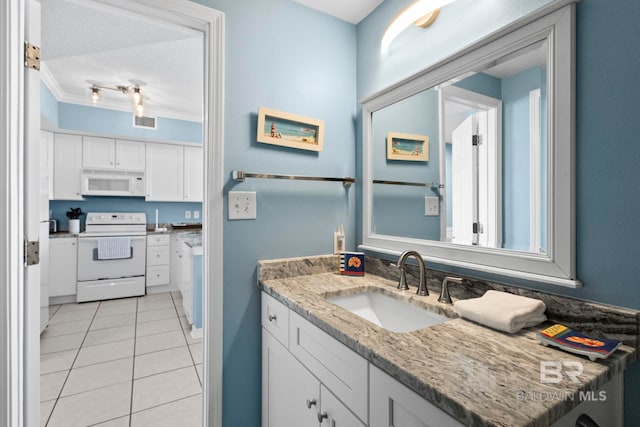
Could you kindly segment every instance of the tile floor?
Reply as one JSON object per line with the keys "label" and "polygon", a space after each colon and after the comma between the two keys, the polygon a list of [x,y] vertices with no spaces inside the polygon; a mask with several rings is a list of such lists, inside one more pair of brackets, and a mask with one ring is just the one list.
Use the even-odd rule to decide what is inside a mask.
{"label": "tile floor", "polygon": [[51,306],[49,325],[41,337],[41,426],[54,427],[94,426],[109,427],[193,427],[202,425],[202,341],[190,338],[190,329],[182,308],[180,292],[97,302]]}

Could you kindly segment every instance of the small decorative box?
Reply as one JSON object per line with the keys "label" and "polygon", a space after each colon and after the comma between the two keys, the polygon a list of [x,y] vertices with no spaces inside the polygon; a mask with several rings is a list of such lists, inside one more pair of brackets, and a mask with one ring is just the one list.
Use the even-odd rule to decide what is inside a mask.
{"label": "small decorative box", "polygon": [[364,276],[365,270],[365,254],[361,252],[340,252],[340,258],[339,273],[343,275]]}

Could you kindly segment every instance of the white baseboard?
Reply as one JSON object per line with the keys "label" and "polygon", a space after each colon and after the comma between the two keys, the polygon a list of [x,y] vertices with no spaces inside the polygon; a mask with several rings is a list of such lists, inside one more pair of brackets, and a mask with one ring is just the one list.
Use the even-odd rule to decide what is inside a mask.
{"label": "white baseboard", "polygon": [[193,339],[201,339],[203,336],[203,328],[196,328],[192,326],[192,328],[190,334]]}

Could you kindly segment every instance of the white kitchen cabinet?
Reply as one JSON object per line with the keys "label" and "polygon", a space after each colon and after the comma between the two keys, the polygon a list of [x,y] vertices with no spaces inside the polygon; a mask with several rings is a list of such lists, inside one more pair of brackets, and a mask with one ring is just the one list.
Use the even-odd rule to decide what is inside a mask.
{"label": "white kitchen cabinet", "polygon": [[427,427],[431,426],[452,427],[464,426],[455,419],[373,365],[370,365],[370,427]]}
{"label": "white kitchen cabinet", "polygon": [[183,308],[184,312],[189,324],[194,324],[193,299],[193,256],[191,251],[184,241],[182,241],[181,250],[180,248],[181,257],[179,288],[181,292]]}
{"label": "white kitchen cabinet", "polygon": [[146,283],[147,291],[154,286],[170,285],[170,234],[151,234],[147,236],[147,256]]}
{"label": "white kitchen cabinet", "polygon": [[54,150],[53,187],[54,199],[59,200],[83,200],[81,192],[82,158],[82,137],[78,135],[62,134],[56,133],[54,136]]}
{"label": "white kitchen cabinet", "polygon": [[83,168],[116,169],[139,171],[145,171],[145,143],[140,141],[120,140],[116,140],[109,138],[83,136]]}
{"label": "white kitchen cabinet", "polygon": [[46,131],[41,131],[40,148],[40,173],[42,182],[47,181],[48,197],[49,200],[53,199],[53,186],[54,156],[54,133]]}
{"label": "white kitchen cabinet", "polygon": [[146,167],[145,171],[146,187],[146,201],[183,201],[184,181],[184,147],[178,145],[155,143],[147,143],[146,152]]}
{"label": "white kitchen cabinet", "polygon": [[203,189],[204,179],[203,170],[204,164],[203,153],[203,149],[199,147],[184,147],[184,193],[183,197],[184,201],[199,202],[203,202]]}
{"label": "white kitchen cabinet", "polygon": [[156,143],[147,143],[146,150],[146,200],[153,201],[178,201],[203,202],[203,151],[201,147],[190,147],[177,145]]}
{"label": "white kitchen cabinet", "polygon": [[58,297],[76,295],[77,273],[77,237],[60,237],[49,239],[49,258],[50,262],[49,277],[49,297]]}

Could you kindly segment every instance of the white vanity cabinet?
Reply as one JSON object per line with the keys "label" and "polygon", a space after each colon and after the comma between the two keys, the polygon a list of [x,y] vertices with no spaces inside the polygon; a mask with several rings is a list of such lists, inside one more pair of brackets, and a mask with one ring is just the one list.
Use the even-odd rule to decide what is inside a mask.
{"label": "white vanity cabinet", "polygon": [[368,418],[368,362],[364,359],[301,317],[273,298],[263,293],[262,298],[263,349],[262,420],[262,427],[301,426],[364,427]]}
{"label": "white vanity cabinet", "polygon": [[118,169],[136,171],[145,171],[145,142],[96,137],[83,136],[83,168]]}
{"label": "white vanity cabinet", "polygon": [[459,427],[464,425],[402,384],[391,377],[375,366],[370,365],[370,427],[427,427],[431,426],[446,427]]}
{"label": "white vanity cabinet", "polygon": [[53,194],[53,198],[57,200],[83,200],[81,184],[82,166],[82,137],[78,135],[64,134],[55,133],[54,138]]}
{"label": "white vanity cabinet", "polygon": [[60,297],[76,295],[77,273],[77,253],[78,249],[76,236],[52,238],[49,241],[49,256],[50,260],[49,283],[49,297]]}

